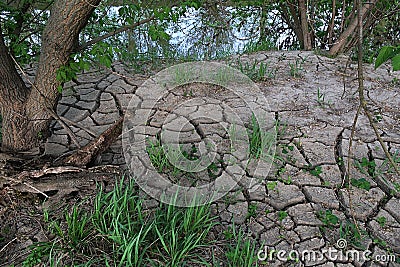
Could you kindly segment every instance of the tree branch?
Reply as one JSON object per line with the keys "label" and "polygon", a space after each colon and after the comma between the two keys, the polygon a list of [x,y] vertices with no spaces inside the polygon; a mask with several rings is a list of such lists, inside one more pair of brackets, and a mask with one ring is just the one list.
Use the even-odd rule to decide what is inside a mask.
{"label": "tree branch", "polygon": [[135,28],[141,25],[151,21],[156,17],[154,15],[150,17],[142,20],[131,25],[127,25],[108,33],[101,36],[95,38],[79,46],[76,50],[76,52],[79,52],[84,50],[90,46],[99,42],[110,37],[122,32]]}
{"label": "tree branch", "polygon": [[373,129],[376,136],[385,154],[396,173],[400,176],[400,171],[397,165],[394,161],[387,148],[379,132],[377,127],[374,122],[373,118],[368,109],[364,94],[364,87],[363,64],[362,60],[363,56],[363,46],[362,42],[363,38],[363,29],[362,24],[363,14],[361,11],[361,0],[357,0],[359,1],[358,6],[358,28],[359,26],[358,35],[359,33],[358,40],[358,80],[359,86],[358,91],[360,104],[364,111],[369,121],[370,125]]}
{"label": "tree branch", "polygon": [[[329,51],[329,55],[334,56],[335,56],[344,49],[349,42],[349,39],[354,39],[357,35],[356,31],[358,24],[359,26],[358,19],[358,15],[360,15],[363,20],[365,20],[369,11],[374,7],[378,0],[371,0],[371,1],[365,4],[362,8],[360,14],[357,14],[347,27],[341,34],[335,42],[335,44],[331,47]],[[364,27],[362,21],[361,23],[362,27]]]}

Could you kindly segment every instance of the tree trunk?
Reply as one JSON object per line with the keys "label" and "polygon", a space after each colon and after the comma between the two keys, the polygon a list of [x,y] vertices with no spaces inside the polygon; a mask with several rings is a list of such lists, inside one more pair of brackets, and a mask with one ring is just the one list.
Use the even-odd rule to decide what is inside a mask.
{"label": "tree trunk", "polygon": [[[353,16],[353,18],[349,25],[347,27],[342,33],[336,41],[334,45],[330,48],[329,53],[329,55],[334,56],[335,56],[341,52],[347,47],[349,47],[349,45],[356,37],[357,39],[357,27],[358,23],[357,16]],[[361,18],[362,16],[364,21],[365,20],[367,14],[374,6],[378,0],[371,0],[371,1],[367,3],[363,6],[362,11]]]}
{"label": "tree trunk", "polygon": [[15,148],[18,150],[27,145],[32,141],[27,133],[28,129],[27,125],[29,122],[25,114],[24,104],[28,96],[30,90],[26,86],[16,70],[14,63],[5,44],[2,33],[1,24],[0,25],[0,62],[2,62],[2,66],[0,69],[0,110],[2,117],[2,143],[3,149],[7,150]]}
{"label": "tree trunk", "polygon": [[51,117],[48,109],[54,109],[57,103],[58,94],[57,87],[61,84],[56,78],[57,70],[62,66],[67,64],[71,55],[77,46],[79,33],[85,27],[90,16],[101,0],[55,0],[51,8],[50,16],[42,35],[41,46],[41,51],[38,68],[32,89],[28,89],[17,72],[14,64],[5,45],[2,36],[0,42],[0,60],[5,64],[0,70],[0,106],[3,119],[3,137],[2,148],[7,150],[16,151],[28,150],[38,145],[41,136],[47,132]]}
{"label": "tree trunk", "polygon": [[298,12],[298,11],[296,8],[295,4],[288,0],[287,1],[287,2],[289,9],[290,15],[287,14],[285,17],[287,17],[287,19],[286,23],[292,28],[299,42],[301,50],[302,49],[304,48],[304,43],[303,34],[301,28],[301,23],[299,19]]}
{"label": "tree trunk", "polygon": [[304,0],[293,1],[291,0],[286,0],[287,5],[288,9],[282,4],[280,8],[282,11],[282,15],[285,21],[294,32],[298,41],[299,41],[300,49],[308,50],[312,50],[311,34],[308,27],[307,10]]}
{"label": "tree trunk", "polygon": [[334,28],[335,24],[336,10],[336,0],[333,0],[332,3],[332,13],[331,20],[328,27],[327,44],[330,47],[332,44]]}
{"label": "tree trunk", "polygon": [[267,30],[266,32],[267,26],[267,9],[265,5],[266,4],[262,4],[261,9],[261,16],[259,26],[259,30],[260,34],[259,38],[258,43],[261,44],[266,41],[267,37]]}
{"label": "tree trunk", "polygon": [[299,0],[299,13],[301,25],[301,29],[303,42],[303,49],[306,50],[312,50],[312,48],[311,37],[309,29],[307,15],[307,8],[304,0]]}

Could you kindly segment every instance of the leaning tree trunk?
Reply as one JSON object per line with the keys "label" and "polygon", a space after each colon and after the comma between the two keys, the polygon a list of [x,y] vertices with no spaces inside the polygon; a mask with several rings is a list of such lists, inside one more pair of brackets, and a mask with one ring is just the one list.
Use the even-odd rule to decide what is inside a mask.
{"label": "leaning tree trunk", "polygon": [[56,78],[57,70],[62,66],[68,63],[70,57],[77,45],[80,31],[85,27],[90,16],[101,0],[55,0],[50,11],[51,14],[42,35],[41,52],[37,71],[32,88],[28,89],[15,69],[12,59],[9,54],[2,38],[0,44],[0,59],[3,63],[5,67],[0,69],[0,106],[3,122],[3,135],[2,148],[7,150],[16,151],[28,150],[38,145],[41,136],[47,132],[51,117],[49,110],[53,110],[57,103],[58,94],[57,87],[61,84]]}
{"label": "leaning tree trunk", "polygon": [[[353,19],[347,27],[342,33],[336,41],[334,45],[330,48],[329,53],[329,55],[334,56],[338,55],[340,53],[348,48],[350,48],[352,43],[357,37],[357,29],[358,21],[357,16],[353,16]],[[361,17],[362,17],[364,22],[369,16],[367,14],[374,6],[378,0],[371,0],[363,6],[361,13]]]}

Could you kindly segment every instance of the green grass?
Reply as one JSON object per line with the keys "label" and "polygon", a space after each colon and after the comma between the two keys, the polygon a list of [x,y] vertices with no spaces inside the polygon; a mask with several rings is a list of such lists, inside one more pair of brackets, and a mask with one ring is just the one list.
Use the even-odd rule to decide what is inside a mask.
{"label": "green grass", "polygon": [[227,264],[222,266],[237,267],[247,267],[258,266],[255,244],[251,242],[251,240],[247,237],[246,233],[239,229],[238,231],[233,225],[230,230],[224,233],[226,237],[232,239],[232,242],[228,242],[227,250],[225,253],[227,260],[228,258]]}
{"label": "green grass", "polygon": [[263,81],[267,79],[274,79],[276,75],[276,69],[270,69],[268,63],[260,62],[256,60],[250,63],[248,62],[243,63],[239,58],[236,63],[231,66],[238,69],[242,72],[242,73],[246,75],[252,80],[256,82],[259,81]]}
{"label": "green grass", "polygon": [[[196,175],[196,169],[199,165],[201,160],[198,154],[198,149],[193,143],[190,149],[186,150],[181,145],[178,150],[171,147],[167,144],[162,144],[160,140],[153,141],[147,140],[148,145],[146,149],[150,159],[150,161],[155,169],[159,173],[169,174],[171,179],[179,178],[183,177],[194,181],[198,178]],[[221,169],[222,162],[211,162],[207,167],[207,171],[210,178],[214,179],[218,177],[219,170]],[[187,171],[183,170],[177,163],[181,162],[182,160],[186,161],[185,167]]]}
{"label": "green grass", "polygon": [[255,246],[241,231],[231,228],[232,236],[219,241],[226,254],[217,256],[206,254],[210,246],[215,246],[218,242],[210,238],[210,232],[217,223],[216,218],[211,215],[210,204],[206,205],[184,208],[162,204],[153,209],[146,209],[143,200],[139,195],[133,179],[121,179],[115,183],[114,189],[106,194],[100,187],[92,206],[77,204],[66,210],[62,216],[53,216],[52,212],[45,211],[44,217],[49,233],[55,237],[47,242],[39,242],[32,245],[30,253],[25,259],[22,266],[136,266],[191,266],[196,263],[202,266],[216,266],[214,262],[224,262],[224,266],[256,266]]}
{"label": "green grass", "polygon": [[250,122],[250,126],[248,131],[249,143],[249,154],[251,158],[258,159],[262,159],[269,160],[272,155],[272,149],[274,149],[274,144],[275,138],[274,134],[267,131],[264,131],[260,125],[258,120],[253,113]]}
{"label": "green grass", "polygon": [[307,59],[308,58],[299,58],[293,63],[289,63],[290,73],[291,76],[295,78],[299,78],[301,77],[301,73],[303,70],[303,66]]}
{"label": "green grass", "polygon": [[[162,145],[160,140],[153,141],[151,140],[147,140],[148,145],[147,145],[146,149],[150,159],[150,161],[155,169],[160,173],[169,172],[171,172],[173,176],[178,176],[181,172],[182,171],[171,163],[167,156],[167,151],[168,147],[164,145],[165,146]],[[173,156],[178,154],[177,153],[173,153]]]}
{"label": "green grass", "polygon": [[261,51],[277,50],[277,49],[273,41],[271,40],[265,40],[261,42],[250,42],[246,44],[244,48],[242,53],[247,53],[247,54],[256,52]]}
{"label": "green grass", "polygon": [[154,211],[145,210],[142,199],[139,198],[133,179],[125,182],[122,178],[115,186],[113,191],[104,194],[101,189],[94,201],[93,211],[85,211],[78,205],[73,206],[70,210],[66,211],[62,220],[49,220],[49,228],[56,237],[52,241],[36,244],[32,247],[32,251],[24,262],[23,266],[33,266],[39,262],[51,266],[62,266],[86,264],[91,265],[92,263],[117,266],[143,266],[151,264],[157,264],[163,266],[181,266],[197,260],[201,260],[201,256],[198,252],[199,249],[212,243],[207,238],[211,229],[215,224],[214,219],[210,214],[209,205],[186,208],[178,208],[172,205],[161,205]]}

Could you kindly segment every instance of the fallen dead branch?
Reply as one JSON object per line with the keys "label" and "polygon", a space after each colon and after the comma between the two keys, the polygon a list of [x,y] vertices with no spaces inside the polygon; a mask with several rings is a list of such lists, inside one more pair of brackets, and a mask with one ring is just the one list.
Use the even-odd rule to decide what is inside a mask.
{"label": "fallen dead branch", "polygon": [[85,146],[78,150],[74,153],[66,158],[64,161],[64,165],[70,165],[78,167],[85,167],[95,160],[100,154],[106,150],[109,146],[115,142],[122,132],[123,118],[125,117],[121,117],[121,118],[105,131],[101,134],[95,139]]}

